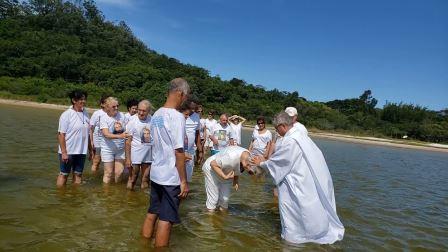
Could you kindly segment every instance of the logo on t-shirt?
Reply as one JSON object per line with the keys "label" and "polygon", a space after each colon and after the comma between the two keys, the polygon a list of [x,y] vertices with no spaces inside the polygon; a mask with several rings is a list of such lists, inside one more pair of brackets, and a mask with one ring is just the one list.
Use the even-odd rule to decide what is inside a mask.
{"label": "logo on t-shirt", "polygon": [[114,124],[114,129],[112,133],[115,134],[120,134],[124,132],[124,128],[121,122],[119,121],[115,121]]}
{"label": "logo on t-shirt", "polygon": [[217,137],[219,141],[226,141],[226,132],[227,134],[226,130],[220,130],[218,131],[218,135]]}
{"label": "logo on t-shirt", "polygon": [[146,144],[151,142],[150,129],[149,129],[146,127],[145,126],[142,130],[141,135],[141,143],[145,144],[146,142]]}

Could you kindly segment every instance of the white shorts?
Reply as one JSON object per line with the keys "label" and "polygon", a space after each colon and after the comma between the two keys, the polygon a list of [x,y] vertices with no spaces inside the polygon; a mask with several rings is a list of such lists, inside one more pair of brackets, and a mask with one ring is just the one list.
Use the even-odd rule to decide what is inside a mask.
{"label": "white shorts", "polygon": [[102,162],[112,162],[116,160],[124,160],[125,158],[125,154],[124,149],[111,150],[107,148],[101,148],[101,158]]}
{"label": "white shorts", "polygon": [[96,135],[97,134],[93,134],[93,144],[95,148],[100,148],[101,146],[101,137]]}
{"label": "white shorts", "polygon": [[151,147],[149,146],[143,146],[139,148],[131,148],[131,160],[132,164],[141,165],[139,164],[150,163],[152,162]]}
{"label": "white shorts", "polygon": [[219,206],[225,209],[229,208],[228,207],[228,203],[231,193],[232,184],[232,180],[224,180],[220,179],[216,173],[211,170],[210,162],[206,162],[203,166],[203,170],[205,181],[205,186],[207,197],[206,201],[206,205],[207,209],[211,210],[215,210]]}

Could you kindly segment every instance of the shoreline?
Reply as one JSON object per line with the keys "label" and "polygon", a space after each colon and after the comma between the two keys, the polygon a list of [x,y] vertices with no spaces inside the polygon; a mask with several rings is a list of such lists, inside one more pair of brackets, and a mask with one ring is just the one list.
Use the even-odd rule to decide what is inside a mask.
{"label": "shoreline", "polygon": [[[404,140],[367,137],[333,133],[317,132],[311,132],[308,134],[312,137],[327,139],[332,140],[348,142],[361,144],[365,144],[403,148],[420,150],[433,151],[439,152],[448,153],[448,145],[434,143],[414,142],[410,141],[405,143]],[[12,105],[26,107],[40,108],[58,110],[66,110],[68,107],[68,105],[64,105],[44,103],[35,102],[31,101],[27,101],[7,99],[0,98],[0,104]],[[86,107],[87,111],[92,114],[97,108],[90,108]],[[243,129],[249,130],[253,130],[255,128],[252,126],[243,126]],[[268,128],[270,130],[274,129]]]}

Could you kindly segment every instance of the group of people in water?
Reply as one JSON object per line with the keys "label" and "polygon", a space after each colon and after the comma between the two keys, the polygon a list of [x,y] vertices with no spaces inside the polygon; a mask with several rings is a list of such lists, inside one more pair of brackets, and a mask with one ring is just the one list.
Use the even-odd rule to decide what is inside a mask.
{"label": "group of people in water", "polygon": [[130,100],[127,104],[128,113],[124,114],[118,110],[119,106],[118,100],[113,97],[105,97],[100,100],[101,108],[89,116],[85,108],[87,93],[79,90],[72,91],[69,96],[73,105],[60,116],[58,132],[60,171],[57,180],[57,186],[64,186],[71,173],[73,177],[73,183],[80,185],[86,157],[92,160],[92,172],[97,172],[101,162],[104,168],[103,183],[119,183],[127,172],[127,188],[133,191],[141,176],[140,188],[150,188],[150,203],[142,228],[142,236],[149,239],[155,237],[155,247],[168,246],[173,224],[180,222],[179,211],[181,200],[187,198],[195,164],[201,166],[205,184],[206,201],[205,206],[209,212],[227,210],[232,188],[239,190],[239,178],[244,171],[253,176],[267,171],[273,178],[278,198],[282,229],[281,237],[290,243],[302,243],[311,242],[323,244],[330,244],[342,239],[344,234],[344,227],[337,216],[333,185],[329,171],[322,153],[309,137],[306,127],[297,121],[297,109],[291,106],[274,116],[273,123],[276,131],[273,135],[266,127],[266,119],[260,115],[257,120],[248,149],[241,147],[241,134],[242,126],[246,119],[237,115],[229,116],[223,112],[216,122],[213,112],[209,111],[206,118],[202,118],[203,108],[198,102],[190,98],[190,89],[188,84],[183,78],[175,78],[169,84],[169,90],[165,104],[152,114],[152,104],[147,100]]}

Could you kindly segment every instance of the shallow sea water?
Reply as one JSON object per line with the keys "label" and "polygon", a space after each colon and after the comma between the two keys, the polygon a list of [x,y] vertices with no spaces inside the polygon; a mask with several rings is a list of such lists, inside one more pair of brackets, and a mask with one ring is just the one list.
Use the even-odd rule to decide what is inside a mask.
{"label": "shallow sea water", "polygon": [[[170,251],[204,251],[209,250],[232,251],[303,250],[307,251],[360,250],[448,250],[448,154],[442,153],[385,147],[315,139],[325,156],[333,177],[338,213],[346,229],[344,240],[332,245],[313,245],[291,246],[280,240],[280,222],[277,204],[272,196],[272,183],[269,178],[256,179],[245,174],[241,177],[240,190],[232,195],[228,212],[211,214],[205,211],[205,190],[201,169],[196,166],[189,198],[182,202],[180,210],[182,223],[173,228]],[[56,130],[60,111],[0,105],[0,250],[33,251],[152,251],[151,245],[138,234],[148,206],[148,191],[137,190],[133,192],[127,191],[124,183],[103,186],[100,174],[95,175],[90,172],[90,164],[86,162],[84,183],[80,186],[69,185],[64,189],[56,189],[55,182],[58,170]],[[243,144],[248,144],[250,133],[246,130],[243,134]]]}

